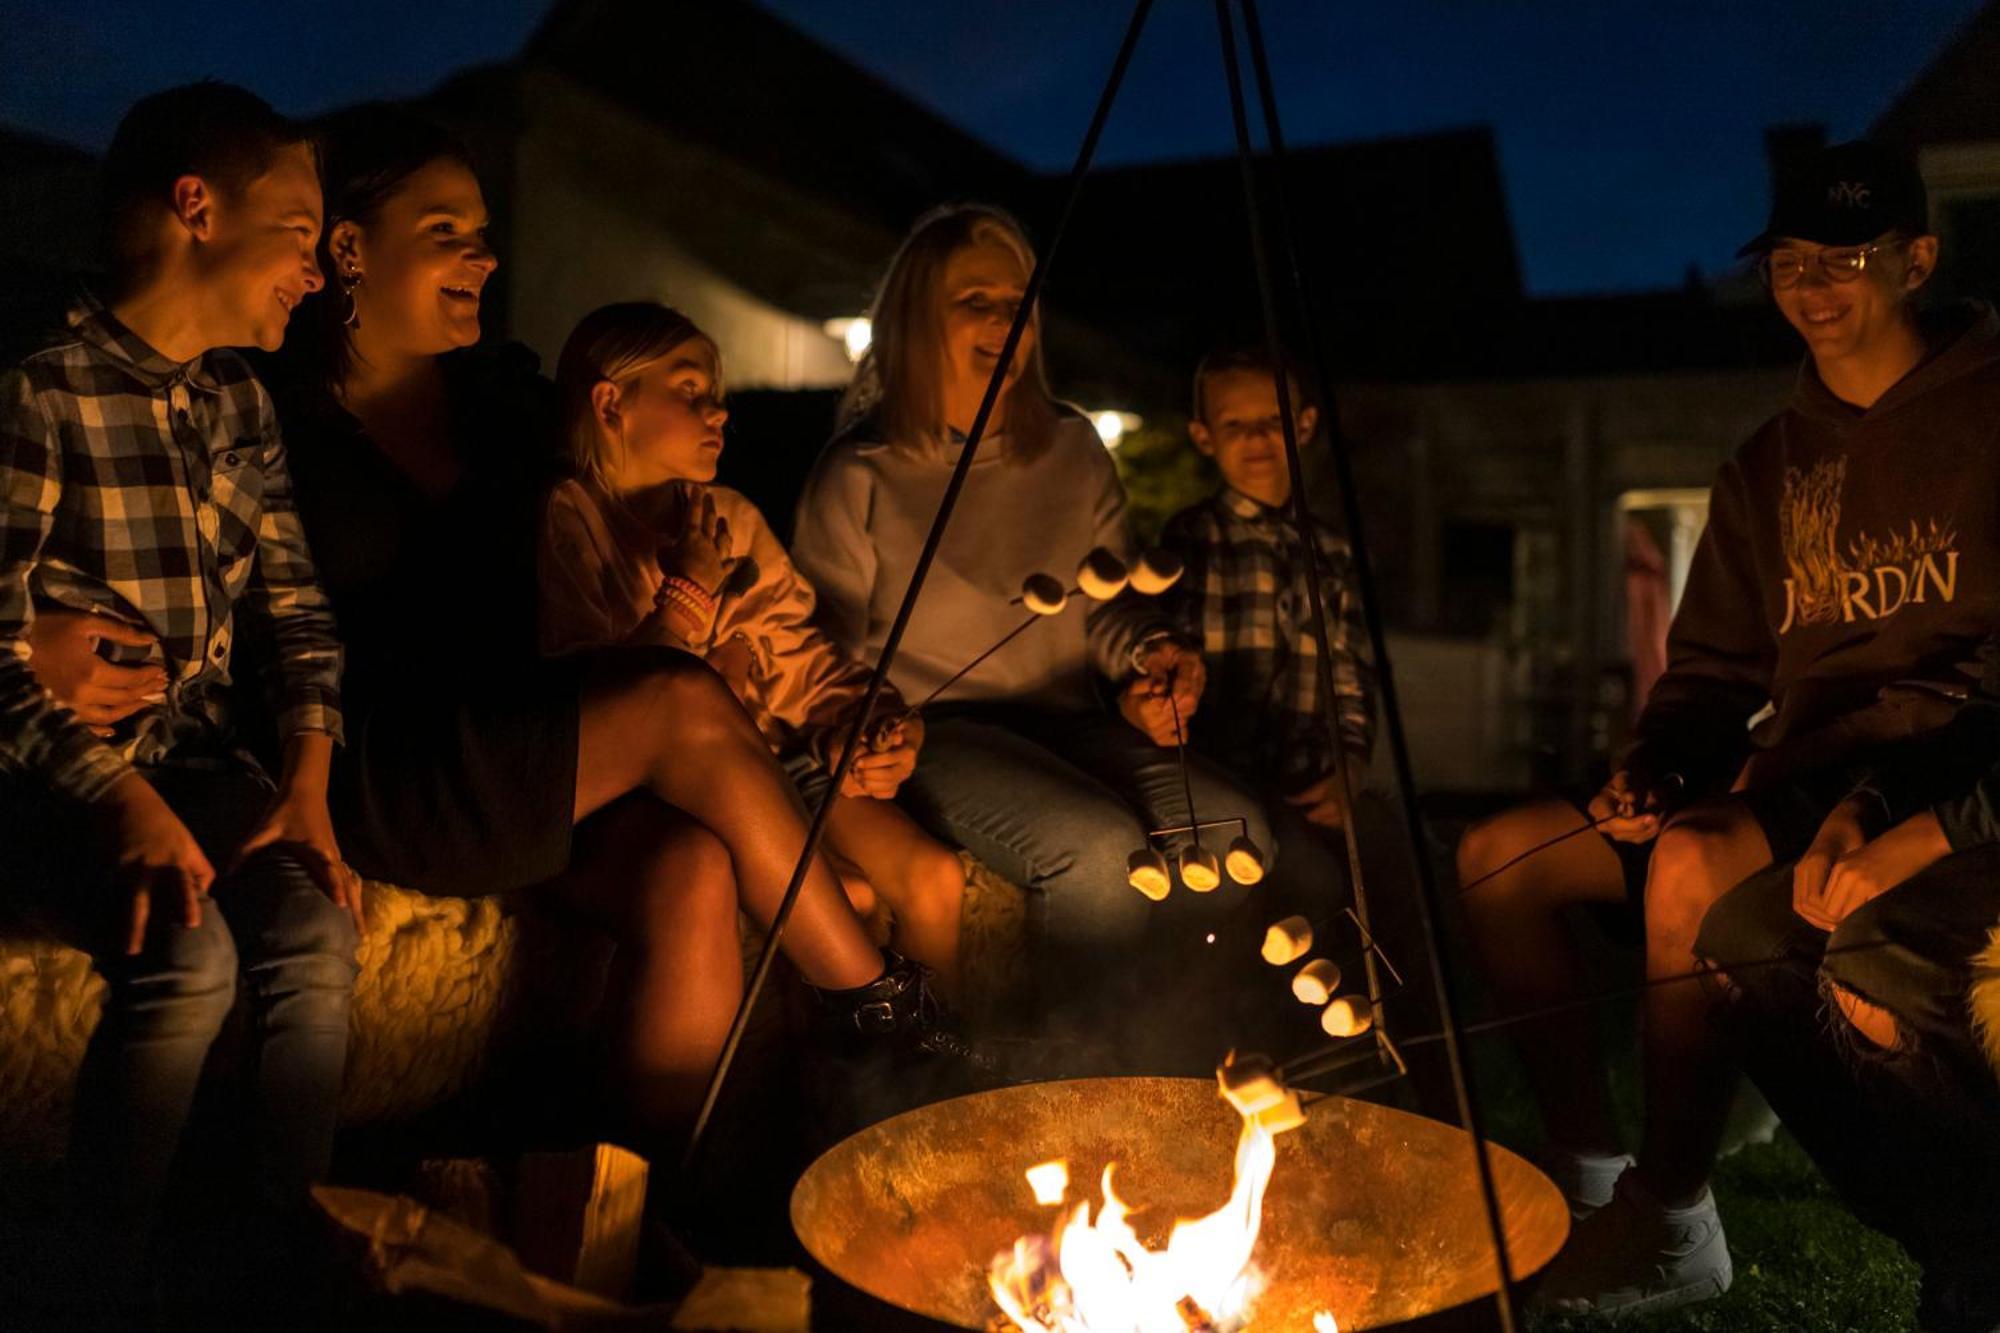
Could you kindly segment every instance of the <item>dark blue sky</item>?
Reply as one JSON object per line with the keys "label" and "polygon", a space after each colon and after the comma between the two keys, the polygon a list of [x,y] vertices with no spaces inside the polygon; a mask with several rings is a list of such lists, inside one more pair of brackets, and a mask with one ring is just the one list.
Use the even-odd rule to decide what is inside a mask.
{"label": "dark blue sky", "polygon": [[[1370,5],[1332,0],[1262,0],[1288,138],[1299,144],[1487,122],[1495,127],[1527,281],[1542,294],[1676,285],[1689,262],[1714,271],[1761,222],[1764,200],[1761,130],[1776,121],[1822,120],[1838,138],[1859,133],[1978,6],[1979,0],[1591,0],[1406,0]],[[547,0],[347,0],[342,5],[211,0],[0,0],[0,122],[100,148],[124,104],[149,89],[210,73],[249,85],[289,112],[311,113],[354,98],[418,93],[455,68],[512,55],[531,30]],[[1125,0],[765,0],[767,6],[1007,152],[1051,170],[1068,165],[1128,11]],[[1209,0],[1160,0],[1103,149],[1108,161],[1227,151],[1230,136]],[[672,31],[701,41],[698,4],[664,0],[690,12]]]}

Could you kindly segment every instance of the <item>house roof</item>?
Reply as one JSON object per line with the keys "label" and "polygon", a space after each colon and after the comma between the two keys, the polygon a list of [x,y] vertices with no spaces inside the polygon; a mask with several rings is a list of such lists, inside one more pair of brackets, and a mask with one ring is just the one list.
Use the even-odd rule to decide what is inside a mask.
{"label": "house roof", "polygon": [[1912,146],[2000,139],[2000,38],[2000,0],[1989,0],[1957,30],[1929,65],[1892,102],[1871,127],[1871,136]]}

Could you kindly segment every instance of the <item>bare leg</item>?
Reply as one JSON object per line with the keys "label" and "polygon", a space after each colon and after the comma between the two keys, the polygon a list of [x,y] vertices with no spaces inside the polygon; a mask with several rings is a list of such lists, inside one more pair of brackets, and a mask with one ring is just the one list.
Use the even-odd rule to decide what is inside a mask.
{"label": "bare leg", "polygon": [[[1620,859],[1595,834],[1583,834],[1543,850],[1464,893],[1463,904],[1483,970],[1502,1013],[1520,1013],[1584,998],[1586,972],[1562,915],[1565,907],[1590,902],[1620,903],[1626,895]],[[1609,1094],[1592,1018],[1588,1010],[1573,1010],[1524,1025],[1517,1045],[1552,1142],[1575,1151],[1611,1155],[1621,1152],[1609,1108]],[[1549,800],[1518,807],[1472,826],[1463,837],[1457,853],[1459,884],[1469,885],[1536,844],[1583,826],[1586,817],[1566,802]]]}
{"label": "bare leg", "polygon": [[[804,843],[806,820],[798,796],[725,683],[696,658],[679,654],[635,654],[630,662],[608,663],[587,681],[581,702],[575,812],[579,820],[632,791],[646,791],[705,825],[727,847],[745,908],[766,925],[774,918]],[[849,905],[837,878],[821,859],[814,859],[784,938],[784,951],[812,986],[837,990],[865,986],[883,974],[883,959]]]}
{"label": "bare leg", "polygon": [[894,915],[892,942],[897,950],[935,970],[941,997],[953,1002],[958,996],[961,915],[966,881],[958,854],[932,838],[894,803],[862,797],[839,797],[830,813],[827,838],[839,855],[853,862],[891,907]]}
{"label": "bare leg", "polygon": [[1676,818],[1661,835],[1651,865],[1646,894],[1646,965],[1648,981],[1688,978],[1648,989],[1643,1005],[1642,1042],[1646,1113],[1643,1144],[1639,1159],[1641,1177],[1652,1195],[1670,1207],[1691,1203],[1700,1196],[1713,1165],[1737,1081],[1735,1063],[1715,1024],[1713,992],[1692,976],[1698,968],[1693,946],[1704,914],[1724,893],[1770,863],[1772,854],[1760,827],[1742,804],[1725,800],[1696,805]]}
{"label": "bare leg", "polygon": [[718,1056],[743,987],[735,878],[728,851],[704,826],[647,795],[635,794],[616,802],[581,825],[573,868],[553,890],[618,940],[611,992],[617,1011],[613,1036],[615,1072],[624,1108],[634,1124],[657,1133],[692,1115]]}

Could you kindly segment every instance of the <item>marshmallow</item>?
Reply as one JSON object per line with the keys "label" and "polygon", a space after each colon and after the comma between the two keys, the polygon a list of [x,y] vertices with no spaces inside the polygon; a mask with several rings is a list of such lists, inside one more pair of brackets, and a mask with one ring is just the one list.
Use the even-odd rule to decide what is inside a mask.
{"label": "marshmallow", "polygon": [[1285,966],[1305,955],[1312,948],[1313,934],[1310,922],[1302,914],[1286,918],[1268,927],[1261,951],[1264,960],[1275,966]]}
{"label": "marshmallow", "polygon": [[1323,1012],[1321,1026],[1328,1035],[1339,1038],[1357,1036],[1366,1033],[1372,1025],[1372,1015],[1365,1002],[1359,1003],[1348,997],[1340,997],[1332,1001]]}
{"label": "marshmallow", "polygon": [[1066,1161],[1057,1159],[1032,1166],[1026,1170],[1025,1175],[1038,1204],[1045,1206],[1055,1206],[1063,1202],[1069,1183]]}
{"label": "marshmallow", "polygon": [[1168,896],[1172,885],[1165,857],[1150,847],[1134,851],[1128,858],[1128,883],[1152,901],[1158,902]]}
{"label": "marshmallow", "polygon": [[1276,1106],[1283,1101],[1286,1091],[1277,1078],[1270,1060],[1265,1056],[1254,1054],[1238,1057],[1233,1050],[1217,1068],[1216,1075],[1222,1095],[1242,1116],[1249,1117]]}
{"label": "marshmallow", "polygon": [[1151,596],[1163,593],[1180,579],[1184,571],[1183,562],[1171,552],[1159,547],[1144,553],[1130,573],[1130,586],[1141,594]]}
{"label": "marshmallow", "polygon": [[1021,602],[1033,613],[1040,616],[1051,616],[1059,614],[1065,609],[1068,593],[1058,579],[1048,573],[1036,573],[1030,575],[1022,584]]}
{"label": "marshmallow", "polygon": [[1261,850],[1246,836],[1239,836],[1230,843],[1224,858],[1224,866],[1230,878],[1239,884],[1252,885],[1262,881],[1265,871]]}
{"label": "marshmallow", "polygon": [[1105,601],[1117,596],[1125,587],[1130,577],[1124,562],[1106,548],[1098,547],[1091,550],[1079,564],[1076,580],[1079,589],[1092,600]]}
{"label": "marshmallow", "polygon": [[1191,845],[1182,849],[1179,858],[1179,868],[1182,881],[1193,892],[1206,893],[1215,889],[1220,884],[1220,872],[1216,856],[1207,850]]}
{"label": "marshmallow", "polygon": [[1286,1091],[1279,1102],[1248,1117],[1273,1137],[1303,1125],[1307,1121],[1297,1091]]}
{"label": "marshmallow", "polygon": [[1301,1002],[1315,1006],[1328,1004],[1337,990],[1341,977],[1341,968],[1330,959],[1320,958],[1307,963],[1292,979],[1292,992]]}

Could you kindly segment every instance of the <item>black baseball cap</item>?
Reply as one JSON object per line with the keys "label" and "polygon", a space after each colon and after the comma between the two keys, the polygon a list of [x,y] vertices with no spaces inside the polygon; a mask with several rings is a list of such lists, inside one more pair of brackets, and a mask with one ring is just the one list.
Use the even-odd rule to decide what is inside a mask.
{"label": "black baseball cap", "polygon": [[1741,256],[1766,252],[1781,238],[1789,237],[1831,246],[1863,245],[1894,229],[1918,236],[1928,232],[1927,194],[1921,177],[1910,155],[1883,143],[1861,140],[1825,147],[1780,175],[1766,229],[1737,252]]}

